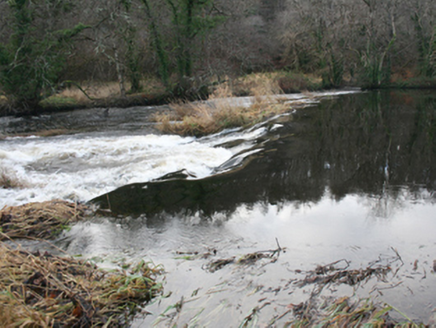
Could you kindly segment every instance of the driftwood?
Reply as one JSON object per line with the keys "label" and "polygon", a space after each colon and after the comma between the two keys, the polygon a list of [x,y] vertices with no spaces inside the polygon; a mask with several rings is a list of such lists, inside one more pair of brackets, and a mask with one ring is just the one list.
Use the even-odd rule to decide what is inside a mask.
{"label": "driftwood", "polygon": [[244,265],[254,264],[256,262],[261,259],[271,259],[271,262],[276,262],[281,252],[286,252],[286,248],[282,248],[276,238],[277,249],[272,250],[260,251],[243,255],[238,259],[235,257],[224,259],[220,259],[212,261],[205,265],[203,268],[208,271],[212,273],[223,268],[223,267],[233,263]]}

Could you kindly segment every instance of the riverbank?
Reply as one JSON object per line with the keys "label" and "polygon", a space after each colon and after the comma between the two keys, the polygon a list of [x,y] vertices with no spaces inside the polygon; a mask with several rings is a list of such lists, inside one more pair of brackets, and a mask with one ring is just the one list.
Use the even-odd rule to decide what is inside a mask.
{"label": "riverbank", "polygon": [[[331,85],[322,78],[321,74],[307,74],[283,71],[264,73],[254,73],[235,78],[226,77],[222,78],[216,78],[200,82],[191,81],[183,92],[179,87],[169,91],[160,81],[154,78],[143,80],[141,92],[127,94],[122,96],[117,82],[91,82],[87,81],[63,83],[64,87],[54,94],[42,100],[37,108],[23,112],[17,111],[4,95],[0,95],[0,116],[13,115],[36,115],[83,109],[89,109],[126,108],[138,106],[144,107],[149,106],[172,105],[173,112],[167,119],[164,115],[154,119],[164,122],[173,119],[183,121],[186,115],[180,113],[180,105],[198,100],[214,99],[218,97],[256,97],[309,92],[327,90],[331,89]],[[436,79],[430,78],[410,76],[405,77],[400,74],[394,74],[389,83],[383,83],[377,89],[408,90],[436,89]],[[216,120],[225,120],[224,125],[235,126],[241,126],[251,121],[254,115],[261,120],[264,115],[263,111],[258,113],[252,111],[249,118],[243,113],[242,117],[235,118],[233,114],[229,115],[225,113],[223,117],[208,117]],[[170,128],[165,124],[163,131],[171,133],[200,135],[207,134],[207,130],[217,131],[217,127],[212,129],[206,128],[195,129],[191,132],[185,132],[185,127],[181,126]],[[191,108],[186,118],[186,125],[198,125],[198,113],[192,113],[199,110]],[[351,88],[365,88],[352,78],[348,78],[343,81],[342,87]],[[187,114],[186,107],[181,111]],[[218,121],[218,126],[223,124]],[[261,105],[267,105],[264,101]],[[126,85],[127,90],[130,85]]]}
{"label": "riverbank", "polygon": [[162,269],[148,262],[142,261],[123,265],[123,269],[107,271],[99,269],[93,262],[74,257],[56,248],[58,254],[27,250],[19,244],[19,240],[28,239],[41,244],[58,236],[65,230],[69,230],[74,223],[90,218],[92,211],[88,206],[56,200],[42,203],[31,203],[20,206],[3,208],[0,212],[0,290],[0,302],[2,306],[0,313],[0,320],[5,327],[55,327],[60,326],[93,327],[99,326],[110,327],[121,327],[127,325],[139,311],[142,306],[162,292],[162,286],[156,282],[157,276],[162,273]]}
{"label": "riverbank", "polygon": [[322,89],[322,79],[314,75],[308,75],[286,72],[274,72],[272,73],[257,73],[233,79],[228,77],[221,79],[217,78],[204,82],[192,82],[189,87],[182,91],[178,88],[167,90],[158,80],[152,79],[142,81],[142,91],[134,94],[127,94],[122,98],[119,86],[116,82],[97,82],[65,83],[66,87],[41,101],[38,108],[24,112],[18,112],[4,95],[0,97],[0,115],[29,115],[58,112],[76,109],[95,108],[109,108],[113,107],[124,108],[136,106],[156,106],[181,101],[190,101],[206,99],[224,84],[230,85],[232,94],[237,97],[244,96],[259,95],[265,85],[277,84],[277,93],[297,93],[305,91],[317,91]]}

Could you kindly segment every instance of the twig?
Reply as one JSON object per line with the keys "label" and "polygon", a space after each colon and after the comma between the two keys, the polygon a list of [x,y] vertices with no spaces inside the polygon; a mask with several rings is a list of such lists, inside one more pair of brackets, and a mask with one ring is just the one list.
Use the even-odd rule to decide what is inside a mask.
{"label": "twig", "polygon": [[403,283],[403,281],[401,281],[393,285],[384,287],[375,288],[375,287],[369,292],[370,294],[374,291],[386,290],[395,288],[396,287],[397,287]]}
{"label": "twig", "polygon": [[392,247],[391,248],[396,254],[398,258],[401,262],[404,266],[404,263],[400,255],[396,249]]}

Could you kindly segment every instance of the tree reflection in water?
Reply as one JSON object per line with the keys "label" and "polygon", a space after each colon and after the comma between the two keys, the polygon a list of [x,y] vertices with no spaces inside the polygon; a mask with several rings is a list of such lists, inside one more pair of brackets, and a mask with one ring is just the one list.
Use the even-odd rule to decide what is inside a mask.
{"label": "tree reflection in water", "polygon": [[428,92],[394,92],[385,91],[358,94],[323,100],[318,106],[300,109],[293,115],[278,118],[270,124],[281,124],[282,128],[272,130],[268,136],[258,142],[264,142],[262,151],[250,156],[240,169],[199,180],[187,180],[179,178],[125,186],[94,200],[104,208],[110,208],[114,214],[137,215],[144,214],[151,215],[161,213],[200,213],[206,217],[218,212],[230,215],[242,204],[253,205],[257,203],[276,204],[291,202],[295,205],[318,202],[327,194],[337,202],[349,194],[365,195],[365,202],[375,217],[388,218],[396,208],[401,208],[404,199],[414,199],[434,202],[434,193],[436,178],[432,163],[435,158],[436,97]]}

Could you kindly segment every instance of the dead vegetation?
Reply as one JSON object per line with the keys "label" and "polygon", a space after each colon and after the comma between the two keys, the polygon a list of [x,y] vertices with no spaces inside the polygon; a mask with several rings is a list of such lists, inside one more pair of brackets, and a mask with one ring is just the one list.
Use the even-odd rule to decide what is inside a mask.
{"label": "dead vegetation", "polygon": [[[337,298],[325,296],[320,297],[321,292],[324,288],[334,285],[347,285],[357,288],[365,284],[371,279],[375,279],[385,282],[392,280],[404,264],[402,259],[398,252],[392,248],[394,256],[381,256],[363,268],[355,269],[350,268],[351,262],[345,259],[340,260],[324,265],[318,265],[312,270],[307,271],[295,270],[295,274],[304,274],[303,279],[291,279],[284,290],[291,285],[297,288],[301,288],[314,285],[314,287],[307,300],[297,304],[290,303],[286,307],[284,312],[276,315],[270,319],[266,327],[297,327],[302,328],[317,327],[321,328],[334,327],[387,327],[410,328],[421,328],[428,327],[424,324],[415,322],[395,307],[388,304],[375,301],[370,298],[343,297]],[[229,265],[252,265],[264,259],[269,260],[265,264],[277,261],[280,253],[286,250],[277,243],[277,249],[249,253],[239,257],[235,256],[213,260],[203,266],[203,269],[213,273]],[[259,320],[263,308],[273,303],[266,297],[259,300],[260,304],[252,309],[239,325],[239,327],[258,327]],[[159,320],[167,319],[171,321],[179,315],[183,308],[183,304],[189,301],[183,299],[168,308],[160,315]],[[176,255],[183,255],[178,259],[206,259],[217,254],[215,249],[204,252],[185,252],[177,251]],[[399,283],[384,288],[395,288]],[[193,296],[197,295],[198,289]]]}
{"label": "dead vegetation", "polygon": [[[316,285],[310,296],[313,297],[319,295],[325,287],[335,284],[337,285],[344,284],[355,287],[370,280],[372,278],[385,282],[387,281],[387,274],[392,273],[394,277],[404,264],[401,257],[397,251],[392,248],[395,255],[387,258],[381,258],[371,263],[365,268],[353,269],[349,269],[350,262],[344,259],[325,265],[318,265],[314,270],[307,272],[305,278],[303,279],[293,281],[293,284],[300,288],[309,285]],[[399,263],[399,265],[394,272],[393,268],[395,263]]]}
{"label": "dead vegetation", "polygon": [[[346,260],[342,260],[323,266],[319,266],[314,270],[307,273],[306,277],[302,280],[296,281],[295,283],[298,287],[302,287],[313,284],[317,286],[313,293],[314,295],[320,293],[324,287],[333,284],[345,284],[351,286],[355,286],[361,283],[365,282],[374,277],[382,281],[386,281],[386,275],[392,270],[390,265],[381,265],[373,266],[371,265],[366,268],[354,269],[348,269],[350,263]],[[345,268],[339,268],[335,266],[341,263],[345,263]]]}
{"label": "dead vegetation", "polygon": [[220,85],[208,99],[207,101],[197,102],[178,102],[170,104],[171,112],[157,115],[153,118],[158,123],[161,130],[167,133],[172,133],[182,135],[186,135],[201,136],[215,133],[228,128],[252,125],[276,114],[282,113],[290,109],[290,106],[281,102],[274,96],[282,93],[281,89],[274,80],[263,80],[258,77],[257,81],[253,81],[252,85],[248,85],[249,90],[249,95],[253,97],[249,103],[243,105],[235,103],[234,92],[229,82]]}
{"label": "dead vegetation", "polygon": [[21,179],[13,172],[12,172],[3,168],[1,169],[0,170],[0,188],[8,189],[12,189],[16,188],[17,189],[21,189],[26,187],[26,183]]}
{"label": "dead vegetation", "polygon": [[210,262],[202,268],[212,273],[217,271],[230,264],[247,265],[251,265],[262,259],[270,259],[270,263],[276,262],[281,252],[286,252],[286,248],[282,248],[279,243],[276,238],[277,248],[278,249],[261,251],[245,254],[238,258],[234,257],[222,259],[215,260]]}
{"label": "dead vegetation", "polygon": [[284,92],[280,85],[279,81],[282,74],[278,73],[259,73],[247,75],[234,80],[231,84],[231,88],[232,96],[253,96],[276,95],[281,94]]}
{"label": "dead vegetation", "polygon": [[120,89],[118,83],[114,82],[108,82],[106,83],[83,83],[80,89],[75,85],[69,86],[63,90],[57,95],[60,97],[73,99],[79,103],[86,103],[94,99],[99,99],[112,97],[116,96],[120,96]]}
{"label": "dead vegetation", "polygon": [[3,208],[0,212],[0,227],[4,235],[0,236],[0,240],[5,239],[5,236],[12,238],[43,238],[47,239],[55,237],[71,224],[82,220],[92,212],[89,207],[80,204],[67,202],[62,200],[54,200],[40,203],[30,203],[19,206],[11,206]]}
{"label": "dead vegetation", "polygon": [[[404,264],[397,250],[393,249],[395,256],[381,258],[369,264],[366,268],[350,269],[350,262],[344,259],[325,265],[318,265],[314,270],[308,271],[303,279],[294,279],[291,283],[299,288],[311,285],[315,286],[307,301],[296,304],[290,304],[286,312],[273,318],[272,324],[292,313],[292,320],[288,321],[284,326],[291,327],[405,327],[425,327],[425,325],[415,323],[402,312],[388,304],[375,303],[370,299],[353,299],[346,297],[336,299],[324,298],[323,304],[319,305],[321,291],[327,286],[345,284],[356,288],[374,278],[384,282],[388,282],[388,274],[396,275],[398,271]],[[405,319],[402,321],[395,320],[391,316],[392,312]],[[394,271],[394,263],[398,264]],[[297,269],[296,273],[303,273]],[[397,287],[397,283],[390,288]]]}
{"label": "dead vegetation", "polygon": [[126,265],[122,268],[131,268],[127,271],[118,271],[106,272],[98,269],[94,264],[69,257],[56,256],[46,252],[42,254],[38,252],[33,253],[23,250],[11,241],[15,238],[28,238],[36,240],[53,238],[74,223],[84,219],[94,212],[85,205],[58,200],[40,203],[31,203],[19,206],[3,208],[0,213],[1,230],[0,235],[0,301],[1,306],[0,321],[6,327],[92,327],[98,326],[109,327],[124,327],[134,314],[138,312],[140,306],[161,292],[162,287],[155,280],[161,269],[143,261],[133,266]]}
{"label": "dead vegetation", "polygon": [[[375,302],[369,298],[362,299],[346,297],[335,298],[329,297],[318,297],[323,289],[331,285],[345,284],[350,286],[357,287],[361,284],[365,284],[371,278],[387,282],[389,273],[395,277],[398,271],[404,264],[396,249],[392,249],[396,256],[380,258],[369,264],[366,268],[356,269],[349,269],[351,263],[344,259],[325,265],[319,265],[313,270],[306,272],[304,279],[294,279],[290,282],[299,288],[311,285],[316,285],[310,295],[309,299],[298,304],[289,304],[285,312],[272,318],[268,326],[275,326],[279,321],[288,320],[283,326],[304,328],[315,327],[323,328],[332,327],[387,327],[410,328],[423,328],[428,326],[421,323],[416,323],[405,314],[393,306],[385,303]],[[263,307],[257,307],[244,320],[241,326],[247,327],[252,326],[257,314]],[[295,273],[303,273],[298,269]],[[394,270],[394,263],[398,264]],[[390,288],[393,288],[399,284],[395,284]]]}
{"label": "dead vegetation", "polygon": [[[414,322],[404,314],[389,304],[374,303],[371,299],[362,299],[354,300],[348,297],[343,297],[335,300],[327,300],[324,304],[319,307],[315,304],[309,301],[298,304],[290,304],[288,312],[292,312],[295,319],[286,323],[284,327],[297,327],[301,328],[316,327],[322,328],[333,327],[386,327],[409,328],[424,328],[426,325]],[[395,314],[404,318],[404,320],[399,320],[392,318],[391,314]],[[276,317],[272,322],[273,324],[282,317]]]}
{"label": "dead vegetation", "polygon": [[18,249],[13,249],[4,243],[0,243],[0,321],[4,327],[93,327],[97,326],[110,327],[124,327],[131,316],[138,312],[140,306],[161,292],[161,286],[155,282],[156,276],[162,272],[159,268],[154,268],[147,263],[141,262],[132,268],[129,272],[119,271],[109,273],[98,269],[93,264],[67,257],[60,257],[47,254],[32,253]]}

